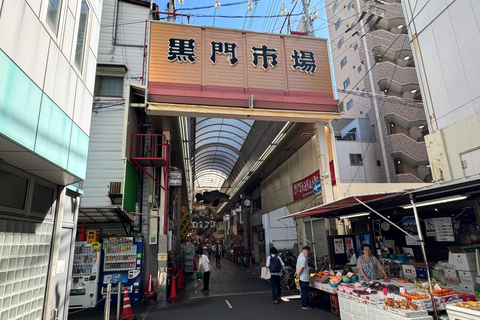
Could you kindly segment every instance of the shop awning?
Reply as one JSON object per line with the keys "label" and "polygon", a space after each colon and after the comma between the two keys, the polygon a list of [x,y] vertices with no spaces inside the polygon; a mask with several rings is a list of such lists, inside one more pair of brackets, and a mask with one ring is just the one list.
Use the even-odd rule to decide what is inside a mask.
{"label": "shop awning", "polygon": [[306,210],[295,213],[289,215],[276,218],[276,220],[280,219],[289,218],[294,218],[306,216],[323,217],[329,215],[338,215],[342,214],[341,209],[348,208],[360,204],[357,199],[365,203],[376,200],[385,199],[390,197],[394,197],[401,194],[406,193],[403,191],[394,191],[392,192],[378,193],[348,196],[341,199]]}

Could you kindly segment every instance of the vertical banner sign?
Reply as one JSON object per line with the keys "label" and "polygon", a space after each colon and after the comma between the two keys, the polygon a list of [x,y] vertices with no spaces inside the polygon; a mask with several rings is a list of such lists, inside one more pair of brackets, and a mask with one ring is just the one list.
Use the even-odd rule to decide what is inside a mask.
{"label": "vertical banner sign", "polygon": [[335,254],[340,254],[345,253],[344,241],[343,238],[339,238],[341,239],[334,239],[334,248]]}
{"label": "vertical banner sign", "polygon": [[320,173],[317,169],[317,171],[313,173],[307,177],[301,180],[297,181],[292,184],[292,188],[294,201],[296,201],[309,196],[313,194],[314,192],[312,186],[318,181],[320,181]]}
{"label": "vertical banner sign", "polygon": [[186,236],[188,232],[189,228],[190,225],[193,218],[193,214],[190,213],[186,208],[187,207],[182,207],[182,211],[181,226],[181,236],[182,238]]}

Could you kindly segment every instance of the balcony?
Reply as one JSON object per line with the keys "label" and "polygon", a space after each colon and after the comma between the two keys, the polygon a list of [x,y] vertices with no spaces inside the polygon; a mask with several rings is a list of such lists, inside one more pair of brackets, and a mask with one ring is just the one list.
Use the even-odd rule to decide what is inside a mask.
{"label": "balcony", "polygon": [[429,163],[425,142],[423,141],[418,142],[402,133],[399,134],[391,134],[388,138],[392,147],[392,156],[395,158],[400,159],[406,162],[412,166],[416,166]]}
{"label": "balcony", "polygon": [[427,121],[426,122],[425,112],[422,105],[420,104],[417,106],[413,104],[411,105],[406,105],[399,102],[389,101],[384,104],[384,117],[387,124],[393,122],[403,127],[408,129],[413,127],[417,127],[422,125],[425,126]]}

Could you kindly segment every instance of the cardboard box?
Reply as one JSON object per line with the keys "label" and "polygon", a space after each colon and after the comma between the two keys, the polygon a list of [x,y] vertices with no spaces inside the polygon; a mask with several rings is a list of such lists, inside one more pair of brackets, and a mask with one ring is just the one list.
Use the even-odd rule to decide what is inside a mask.
{"label": "cardboard box", "polygon": [[444,273],[445,277],[452,277],[456,278],[458,277],[457,275],[457,271],[454,269],[444,268]]}
{"label": "cardboard box", "polygon": [[476,271],[458,271],[460,282],[464,284],[476,284]]}
{"label": "cardboard box", "polygon": [[446,287],[451,290],[458,292],[460,292],[460,286],[458,285],[451,285],[447,284]]}
{"label": "cardboard box", "polygon": [[472,301],[476,301],[476,296],[471,294],[459,294],[459,299],[465,301],[463,302]]}
{"label": "cardboard box", "polygon": [[460,288],[459,292],[468,294],[475,295],[475,290],[478,288],[480,288],[480,286],[472,284],[464,284],[460,283]]}
{"label": "cardboard box", "polygon": [[[474,249],[475,247],[447,247],[449,251],[449,258],[448,263],[454,265],[457,271],[476,271],[476,257]],[[467,250],[467,252],[464,251]]]}
{"label": "cardboard box", "polygon": [[414,266],[412,265],[407,265],[403,264],[402,266],[404,277],[404,278],[408,279],[411,278],[416,278],[416,271]]}

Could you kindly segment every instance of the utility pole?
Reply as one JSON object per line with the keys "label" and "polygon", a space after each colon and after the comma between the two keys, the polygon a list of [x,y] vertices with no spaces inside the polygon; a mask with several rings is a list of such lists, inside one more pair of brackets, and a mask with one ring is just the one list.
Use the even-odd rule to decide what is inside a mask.
{"label": "utility pole", "polygon": [[313,22],[310,16],[309,10],[309,6],[310,0],[302,0],[303,7],[304,13],[304,22],[303,31],[308,33],[308,36],[314,36],[313,23]]}
{"label": "utility pole", "polygon": [[167,17],[167,21],[169,22],[173,22],[174,21],[174,17],[173,13],[175,12],[175,0],[169,0],[168,6],[167,8],[167,12],[169,13]]}

